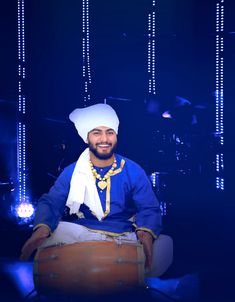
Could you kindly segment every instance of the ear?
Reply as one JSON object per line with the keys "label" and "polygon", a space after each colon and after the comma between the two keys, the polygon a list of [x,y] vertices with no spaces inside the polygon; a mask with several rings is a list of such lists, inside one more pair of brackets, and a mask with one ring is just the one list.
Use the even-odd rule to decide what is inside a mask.
{"label": "ear", "polygon": [[88,131],[87,136],[85,143],[88,144],[89,144],[89,135],[90,131],[89,133]]}

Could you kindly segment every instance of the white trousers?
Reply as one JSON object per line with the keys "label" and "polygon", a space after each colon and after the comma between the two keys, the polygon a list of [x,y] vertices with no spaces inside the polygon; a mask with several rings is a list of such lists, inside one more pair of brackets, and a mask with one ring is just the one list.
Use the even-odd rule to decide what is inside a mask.
{"label": "white trousers", "polygon": [[[118,236],[112,236],[92,231],[80,225],[73,223],[61,221],[56,229],[49,238],[46,239],[40,247],[41,248],[57,245],[66,244],[71,244],[79,242],[92,241],[122,241],[120,242],[136,241],[138,240],[136,235],[134,232]],[[148,271],[146,271],[146,277],[158,277],[164,273],[168,269],[171,264],[173,260],[173,241],[170,236],[161,234],[154,242],[153,249],[153,261],[151,269]]]}

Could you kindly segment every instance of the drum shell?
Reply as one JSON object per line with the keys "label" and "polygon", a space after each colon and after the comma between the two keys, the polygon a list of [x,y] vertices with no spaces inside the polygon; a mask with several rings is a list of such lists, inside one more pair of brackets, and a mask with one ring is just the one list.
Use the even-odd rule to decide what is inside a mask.
{"label": "drum shell", "polygon": [[84,242],[46,248],[37,250],[34,262],[34,281],[36,290],[40,293],[55,292],[60,292],[73,294],[78,293],[82,294],[91,293],[107,293],[119,291],[131,290],[136,287],[141,287],[144,283],[144,265],[145,259],[142,246],[138,243],[118,243],[114,241],[108,242],[93,241],[91,242]]}

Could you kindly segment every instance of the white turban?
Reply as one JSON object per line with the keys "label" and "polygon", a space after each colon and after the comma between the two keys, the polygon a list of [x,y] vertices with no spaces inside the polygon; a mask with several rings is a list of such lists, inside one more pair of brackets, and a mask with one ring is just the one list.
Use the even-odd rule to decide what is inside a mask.
{"label": "white turban", "polygon": [[112,107],[106,104],[102,103],[94,105],[88,107],[76,109],[69,115],[69,119],[74,123],[79,135],[81,136],[85,143],[87,143],[87,136],[90,131],[97,127],[102,126],[108,127],[112,129],[118,134],[119,119],[118,118],[116,113]]}

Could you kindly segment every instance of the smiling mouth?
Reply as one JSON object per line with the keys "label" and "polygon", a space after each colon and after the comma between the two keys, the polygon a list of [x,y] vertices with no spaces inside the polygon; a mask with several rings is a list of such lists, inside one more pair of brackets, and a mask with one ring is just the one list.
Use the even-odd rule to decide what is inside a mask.
{"label": "smiling mouth", "polygon": [[98,147],[102,148],[106,148],[111,147],[111,144],[97,144]]}
{"label": "smiling mouth", "polygon": [[106,152],[110,150],[111,148],[111,144],[97,144],[98,151],[99,150],[103,152]]}

